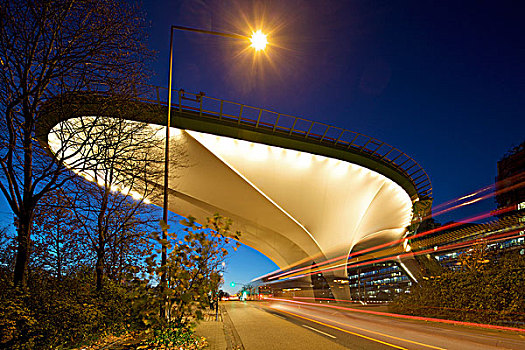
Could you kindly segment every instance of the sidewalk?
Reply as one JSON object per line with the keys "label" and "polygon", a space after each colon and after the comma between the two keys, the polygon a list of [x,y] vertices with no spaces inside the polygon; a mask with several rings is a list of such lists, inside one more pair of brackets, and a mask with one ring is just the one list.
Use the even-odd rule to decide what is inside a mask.
{"label": "sidewalk", "polygon": [[196,335],[201,336],[206,338],[209,345],[209,350],[225,350],[228,348],[224,330],[223,314],[219,308],[219,316],[217,322],[215,319],[215,312],[210,312],[206,313],[203,320],[199,322],[195,330]]}

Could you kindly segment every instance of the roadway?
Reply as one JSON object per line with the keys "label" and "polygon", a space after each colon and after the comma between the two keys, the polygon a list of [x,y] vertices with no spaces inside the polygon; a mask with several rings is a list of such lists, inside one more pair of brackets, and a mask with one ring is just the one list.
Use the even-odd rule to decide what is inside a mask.
{"label": "roadway", "polygon": [[456,349],[462,350],[497,349],[525,349],[525,334],[505,331],[485,329],[412,320],[365,314],[310,305],[300,305],[283,302],[232,302],[223,303],[226,310],[225,322],[230,324],[238,345],[242,344],[245,350],[286,349],[296,350],[323,349]]}

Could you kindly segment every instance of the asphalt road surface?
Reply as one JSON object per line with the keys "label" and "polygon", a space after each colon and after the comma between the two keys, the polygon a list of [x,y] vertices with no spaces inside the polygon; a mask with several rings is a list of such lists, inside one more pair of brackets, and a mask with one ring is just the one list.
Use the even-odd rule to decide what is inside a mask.
{"label": "asphalt road surface", "polygon": [[491,330],[421,321],[398,319],[390,317],[365,314],[327,308],[322,306],[300,305],[283,302],[232,302],[223,303],[230,321],[240,342],[246,350],[285,349],[296,349],[300,350],[317,349],[453,349],[465,350],[494,349],[525,349],[525,333]]}

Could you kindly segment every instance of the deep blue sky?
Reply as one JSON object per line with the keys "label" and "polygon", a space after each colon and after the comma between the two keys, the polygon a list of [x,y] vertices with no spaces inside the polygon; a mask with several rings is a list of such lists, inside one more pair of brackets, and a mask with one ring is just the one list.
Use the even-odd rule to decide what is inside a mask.
{"label": "deep blue sky", "polygon": [[505,152],[525,139],[523,111],[525,96],[525,43],[524,8],[516,8],[519,2],[415,1],[271,1],[263,2],[241,1],[149,1],[143,5],[150,21],[150,47],[158,51],[158,60],[152,65],[155,75],[151,83],[167,87],[168,75],[169,27],[173,24],[244,34],[243,29],[249,31],[243,16],[251,23],[263,20],[263,28],[273,33],[269,39],[280,47],[270,47],[271,60],[259,56],[256,69],[252,69],[250,51],[241,59],[238,54],[245,44],[224,38],[175,31],[174,70],[175,87],[262,107],[342,127],[370,135],[399,148],[410,155],[426,169],[433,184],[436,204],[493,182],[496,171],[496,162]]}
{"label": "deep blue sky", "polygon": [[[261,57],[252,65],[251,51],[242,52],[243,44],[228,39],[175,31],[174,70],[174,86],[189,91],[204,91],[207,95],[240,102],[318,121],[370,135],[401,149],[420,163],[430,176],[433,185],[434,203],[438,204],[493,183],[496,173],[496,163],[507,150],[525,140],[524,126],[525,76],[524,3],[517,1],[286,1],[164,1],[148,0],[143,5],[151,23],[149,47],[158,51],[158,59],[152,67],[156,75],[152,80],[153,84],[167,86],[170,24],[243,34],[250,34],[250,27],[271,32],[269,39],[273,44],[266,57]],[[246,280],[272,266],[248,261],[257,255],[242,252],[231,257],[230,275]],[[494,201],[488,200],[483,209],[492,207]]]}
{"label": "deep blue sky", "polygon": [[[269,40],[275,44],[253,64],[251,51],[241,52],[245,44],[224,38],[182,32],[175,32],[174,68],[174,87],[240,102],[318,121],[366,134],[386,142],[408,153],[427,171],[433,184],[434,204],[438,204],[493,183],[496,172],[496,163],[507,150],[525,140],[524,126],[525,76],[524,3],[520,1],[284,1],[174,1],[144,0],[142,5],[150,23],[149,47],[157,51],[157,59],[151,66],[154,73],[151,84],[167,86],[170,24],[250,35],[250,26],[270,32]],[[226,281],[244,282],[274,268],[266,259],[248,248],[231,256]]]}

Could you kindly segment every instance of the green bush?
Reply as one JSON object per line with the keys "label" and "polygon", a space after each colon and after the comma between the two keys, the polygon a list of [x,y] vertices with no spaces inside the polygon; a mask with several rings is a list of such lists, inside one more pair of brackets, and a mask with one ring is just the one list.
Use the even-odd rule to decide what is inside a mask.
{"label": "green bush", "polygon": [[[229,232],[231,221],[216,215],[203,226],[199,226],[190,217],[180,237],[169,237],[178,240],[172,247],[167,240],[159,240],[159,244],[167,246],[169,253],[166,266],[159,266],[154,252],[146,260],[145,266],[137,265],[126,276],[119,275],[119,280],[106,277],[101,289],[97,291],[93,267],[80,267],[73,273],[57,278],[50,271],[33,266],[28,277],[27,289],[21,290],[13,288],[11,270],[0,268],[0,348],[21,349],[62,349],[88,345],[118,338],[131,338],[136,342],[147,338],[149,348],[168,348],[203,349],[206,341],[195,336],[191,327],[195,321],[202,318],[202,310],[209,306],[210,300],[219,288],[221,264],[228,252],[227,248],[236,248],[238,244],[234,239],[240,234]],[[165,289],[158,283],[165,272],[169,272]],[[163,318],[161,310],[168,316]]]}
{"label": "green bush", "polygon": [[133,313],[132,302],[129,297],[127,288],[112,281],[107,281],[103,290],[98,292],[94,288],[94,282],[89,274],[65,278],[60,282],[54,277],[42,273],[32,275],[26,292],[22,292],[13,288],[8,280],[4,279],[0,288],[0,347],[16,349],[28,349],[65,348],[89,342],[107,334],[119,334],[126,331],[143,327],[139,313]]}
{"label": "green bush", "polygon": [[154,330],[152,335],[148,340],[144,342],[144,345],[152,349],[177,349],[198,350],[206,348],[207,344],[205,339],[195,335],[193,329],[187,325],[183,326],[173,323],[169,323],[162,327]]}
{"label": "green bush", "polygon": [[398,313],[471,322],[486,323],[523,328],[525,324],[525,260],[523,256],[515,252],[493,260],[489,263],[471,268],[466,268],[456,271],[448,271],[433,279],[426,280],[413,287],[410,293],[399,297],[390,305],[391,311]]}
{"label": "green bush", "polygon": [[0,295],[0,347],[4,348],[19,349],[30,349],[34,347],[39,337],[38,333],[33,330],[34,326],[38,323],[33,313],[27,306],[25,302],[26,296],[13,289],[8,291],[4,289]]}

